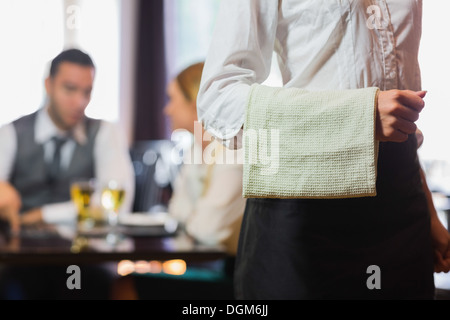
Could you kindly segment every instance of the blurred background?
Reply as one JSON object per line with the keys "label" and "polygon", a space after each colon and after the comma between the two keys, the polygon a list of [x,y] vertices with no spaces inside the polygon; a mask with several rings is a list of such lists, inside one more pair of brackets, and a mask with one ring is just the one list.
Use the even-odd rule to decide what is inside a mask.
{"label": "blurred background", "polygon": [[[205,59],[214,27],[216,17],[220,4],[220,0],[43,0],[0,0],[0,36],[2,49],[0,53],[0,90],[1,94],[0,125],[8,123],[41,107],[45,98],[43,82],[46,75],[49,61],[65,48],[78,47],[90,54],[95,60],[98,72],[92,101],[87,112],[89,116],[119,123],[127,133],[130,145],[137,140],[169,138],[171,133],[162,110],[166,101],[166,84],[182,69],[191,64]],[[450,66],[448,59],[449,41],[442,41],[442,24],[446,22],[450,6],[449,1],[435,1],[424,1],[423,39],[420,59],[423,73],[423,88],[429,91],[427,98],[428,105],[419,123],[426,140],[421,150],[421,157],[430,173],[439,171],[440,177],[450,175],[447,164],[450,160],[450,148],[445,147],[450,138],[450,130],[446,130],[450,112],[447,95]],[[275,65],[269,84],[274,86],[282,84]]]}
{"label": "blurred background", "polygon": [[[163,109],[167,101],[166,88],[168,83],[182,70],[191,64],[205,60],[207,54],[221,0],[0,0],[0,37],[1,41],[0,62],[0,94],[1,98],[0,117],[0,126],[37,110],[45,103],[44,79],[47,75],[50,61],[65,48],[77,47],[91,55],[97,66],[97,74],[92,100],[87,110],[88,116],[118,123],[126,135],[130,147],[138,141],[170,139],[172,133]],[[448,90],[450,67],[448,56],[450,45],[445,39],[446,32],[441,27],[446,23],[450,5],[450,1],[424,1],[423,37],[420,57],[423,79],[423,88],[428,91],[426,108],[422,114],[418,124],[425,137],[424,143],[419,152],[432,191],[450,195],[450,150],[447,146],[450,136],[447,122],[450,117]],[[265,84],[273,86],[281,86],[281,78],[274,55],[271,75]]]}
{"label": "blurred background", "polygon": [[97,66],[97,76],[92,100],[86,114],[91,117],[120,123],[128,135],[128,141],[170,138],[171,132],[162,111],[166,101],[166,85],[179,72],[189,65],[205,59],[214,27],[215,20],[221,0],[154,0],[150,1],[132,0],[0,0],[0,37],[2,41],[0,57],[0,83],[2,102],[0,110],[0,126],[27,114],[34,112],[44,104],[45,94],[43,82],[47,74],[50,61],[65,48],[77,47],[91,55]]}

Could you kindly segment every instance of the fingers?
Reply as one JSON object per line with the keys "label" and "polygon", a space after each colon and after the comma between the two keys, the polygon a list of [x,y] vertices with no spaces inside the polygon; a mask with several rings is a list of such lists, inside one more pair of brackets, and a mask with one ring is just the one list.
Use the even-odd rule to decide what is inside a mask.
{"label": "fingers", "polygon": [[425,98],[428,92],[426,91],[420,91],[416,92],[413,92],[423,99]]}
{"label": "fingers", "polygon": [[422,146],[424,141],[424,137],[422,132],[419,128],[418,130],[417,128],[416,133],[417,142],[418,146],[417,144],[418,149]]}
{"label": "fingers", "polygon": [[409,135],[415,134],[417,127],[415,123],[419,118],[421,112],[425,106],[424,99],[427,93],[426,91],[421,91],[417,92],[406,90],[392,90],[390,91],[380,92],[378,96],[377,117],[377,139],[381,141],[394,142],[403,142],[407,141]]}
{"label": "fingers", "polygon": [[436,249],[434,251],[434,271],[437,273],[442,272],[442,268],[444,263],[441,253]]}
{"label": "fingers", "polygon": [[415,92],[407,90],[403,90],[398,92],[399,98],[398,100],[405,106],[414,110],[420,113],[424,108],[425,106],[424,97],[426,96],[426,92],[425,91]]}
{"label": "fingers", "polygon": [[405,120],[401,118],[397,118],[395,123],[394,126],[397,130],[406,135],[416,134],[417,127],[415,123],[410,121]]}
{"label": "fingers", "polygon": [[434,258],[435,272],[439,273],[441,272],[448,273],[450,270],[450,236],[445,228],[442,226],[443,231],[444,229],[445,235],[444,239],[441,239],[442,245],[436,245],[435,243],[434,254]]}
{"label": "fingers", "polygon": [[410,122],[415,122],[419,120],[420,114],[419,112],[403,105],[399,104],[399,105],[394,107],[393,112],[392,110],[393,114],[394,115]]}
{"label": "fingers", "polygon": [[444,259],[441,253],[436,249],[435,250],[435,263],[434,271],[437,273],[442,273],[440,272],[448,273],[450,270],[450,258],[448,258]]}
{"label": "fingers", "polygon": [[382,118],[380,122],[381,127],[377,128],[377,131],[382,132],[385,139],[381,141],[399,142],[398,143],[406,141],[410,135],[416,133],[417,127],[415,123],[411,121],[406,120],[399,116],[389,115]]}

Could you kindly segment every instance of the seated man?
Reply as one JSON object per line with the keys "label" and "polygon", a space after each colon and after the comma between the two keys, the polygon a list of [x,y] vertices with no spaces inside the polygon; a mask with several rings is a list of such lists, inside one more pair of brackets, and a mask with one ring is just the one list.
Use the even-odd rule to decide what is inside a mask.
{"label": "seated man", "polygon": [[[114,180],[124,187],[126,194],[122,209],[130,211],[134,195],[134,173],[128,149],[115,126],[106,122],[87,118],[84,113],[91,99],[95,74],[95,67],[91,57],[78,50],[69,50],[63,52],[52,61],[49,77],[45,81],[47,96],[47,104],[35,113],[24,117],[0,129],[0,219],[8,221],[13,232],[18,232],[20,224],[30,225],[42,222],[52,224],[76,221],[77,211],[71,201],[70,188],[72,181],[82,179],[96,179],[100,187]],[[53,266],[0,268],[0,299],[38,299],[73,298],[74,293],[67,290],[65,268]],[[89,267],[83,269],[83,276],[88,278],[81,293],[83,299],[107,299],[111,278],[103,268]]]}
{"label": "seated man", "polygon": [[[55,223],[73,221],[76,216],[76,209],[70,201],[70,185],[73,180],[83,178],[94,178],[103,186],[113,179],[126,187],[126,197],[123,210],[130,210],[134,195],[134,178],[132,166],[128,151],[115,126],[106,122],[87,118],[84,113],[91,99],[95,74],[95,67],[91,58],[83,52],[74,49],[65,51],[52,60],[50,74],[44,83],[48,97],[46,106],[35,113],[22,118],[0,129],[0,181],[10,192],[0,192],[0,204],[10,202],[11,186],[17,191],[21,199],[21,224],[32,224],[40,222]],[[18,206],[9,205],[7,210],[0,211],[0,217],[8,220],[17,229],[17,217],[12,213]]]}

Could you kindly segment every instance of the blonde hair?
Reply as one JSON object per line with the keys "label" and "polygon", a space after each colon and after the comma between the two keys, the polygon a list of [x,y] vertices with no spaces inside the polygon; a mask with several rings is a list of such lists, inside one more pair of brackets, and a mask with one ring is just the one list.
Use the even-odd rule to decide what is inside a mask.
{"label": "blonde hair", "polygon": [[200,85],[204,64],[205,63],[201,62],[190,66],[183,71],[177,76],[176,80],[183,94],[188,101],[196,103]]}

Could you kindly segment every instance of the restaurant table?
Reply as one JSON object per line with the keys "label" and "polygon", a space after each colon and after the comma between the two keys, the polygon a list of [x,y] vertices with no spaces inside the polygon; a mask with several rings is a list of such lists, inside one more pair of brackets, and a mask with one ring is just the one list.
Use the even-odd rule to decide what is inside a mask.
{"label": "restaurant table", "polygon": [[71,226],[59,226],[41,225],[36,227],[22,229],[19,235],[10,235],[8,231],[4,226],[0,226],[0,264],[7,265],[90,264],[113,262],[118,262],[124,260],[138,261],[167,260],[180,259],[189,262],[213,261],[228,258],[225,249],[220,246],[201,245],[182,231],[168,232],[159,228],[122,228],[123,238],[116,247],[107,243],[104,230],[83,234],[83,248],[74,250],[74,239],[81,239],[76,234],[75,228]]}

